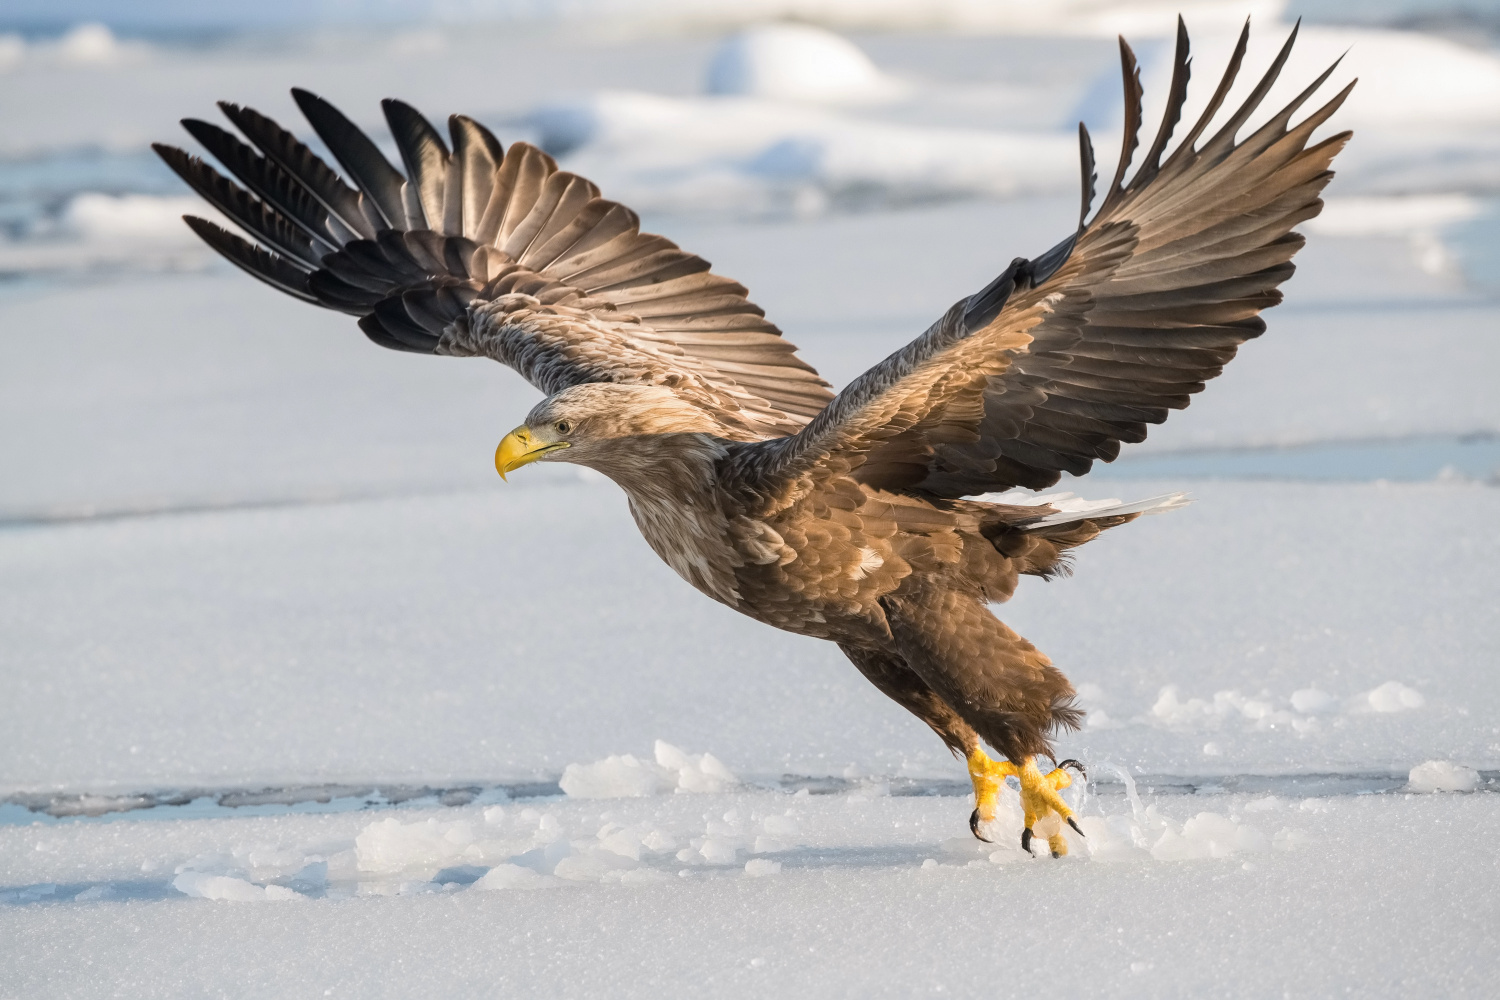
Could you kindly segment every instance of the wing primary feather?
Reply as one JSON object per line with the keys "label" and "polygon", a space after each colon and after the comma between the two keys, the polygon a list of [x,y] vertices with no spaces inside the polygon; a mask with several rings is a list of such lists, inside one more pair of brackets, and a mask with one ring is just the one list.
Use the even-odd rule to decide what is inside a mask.
{"label": "wing primary feather", "polygon": [[1086,126],[1080,120],[1079,127],[1080,159],[1081,167],[1081,207],[1078,230],[1083,231],[1093,201],[1097,176],[1095,168],[1095,159],[1093,146]]}
{"label": "wing primary feather", "polygon": [[462,235],[477,241],[481,221],[496,183],[496,175],[505,153],[496,137],[482,125],[467,116],[454,115],[448,120],[455,158],[463,164],[460,197],[462,221]]}
{"label": "wing primary feather", "polygon": [[1142,122],[1142,99],[1143,93],[1137,61],[1131,48],[1124,38],[1120,35],[1119,43],[1122,72],[1125,108],[1125,117],[1122,141],[1118,164],[1104,201],[1099,210],[1101,215],[1106,215],[1124,196],[1123,182],[1133,155],[1139,144],[1139,134]]}
{"label": "wing primary feather", "polygon": [[414,108],[402,101],[390,98],[381,101],[382,109],[407,171],[409,182],[415,189],[421,212],[421,217],[409,220],[409,225],[396,228],[439,228],[442,223],[444,191],[450,153],[436,129]]}
{"label": "wing primary feather", "polygon": [[1211,158],[1222,151],[1234,147],[1235,135],[1260,105],[1273,86],[1290,54],[1300,30],[1300,17],[1274,60],[1253,91],[1225,124],[1205,145],[1200,152],[1205,156]]}
{"label": "wing primary feather", "polygon": [[[1292,116],[1327,80],[1340,64],[1344,56],[1340,55],[1327,69],[1251,137],[1241,144],[1238,148],[1250,148],[1258,155],[1285,135]],[[1331,100],[1309,116],[1309,120],[1315,119],[1324,120],[1338,108],[1357,82],[1357,77]],[[1305,122],[1297,127],[1303,128]]]}
{"label": "wing primary feather", "polygon": [[220,254],[250,274],[272,286],[303,301],[315,304],[322,304],[309,290],[307,272],[292,265],[283,258],[254,245],[207,220],[186,214],[183,219],[194,232]]}
{"label": "wing primary feather", "polygon": [[388,228],[405,228],[406,221],[401,187],[405,179],[385,158],[371,140],[332,104],[319,96],[301,88],[292,88],[292,96],[321,139],[371,202],[378,217]]}
{"label": "wing primary feather", "polygon": [[312,245],[305,235],[285,218],[198,158],[172,146],[156,143],[152,147],[163,160],[202,197],[252,236],[286,258],[289,265],[308,272],[318,266],[322,255],[314,252]]}
{"label": "wing primary feather", "polygon": [[1162,122],[1155,137],[1134,177],[1127,186],[1127,191],[1133,191],[1150,182],[1160,169],[1160,159],[1181,117],[1191,75],[1190,41],[1183,19],[1179,14],[1172,76]]}
{"label": "wing primary feather", "polygon": [[1248,45],[1250,24],[1247,18],[1223,77],[1202,114],[1188,134],[1162,167],[1160,172],[1166,172],[1182,164],[1196,153],[1195,143],[1219,109],[1236,79]]}
{"label": "wing primary feather", "polygon": [[[355,237],[374,238],[375,232],[360,209],[358,192],[349,186],[319,157],[275,121],[252,109],[221,101],[218,106],[228,119],[269,159],[293,177],[330,215],[330,220]],[[330,231],[339,243],[345,242],[342,234]]]}
{"label": "wing primary feather", "polygon": [[322,248],[320,253],[337,251],[339,244],[331,236],[327,227],[327,212],[297,179],[226,130],[207,122],[194,119],[183,119],[181,123],[215,158],[251,191],[272,206]]}

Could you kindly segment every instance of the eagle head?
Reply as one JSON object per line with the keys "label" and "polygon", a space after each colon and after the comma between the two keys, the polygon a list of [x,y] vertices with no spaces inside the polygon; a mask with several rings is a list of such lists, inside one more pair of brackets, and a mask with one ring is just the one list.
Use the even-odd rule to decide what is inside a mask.
{"label": "eagle head", "polygon": [[625,463],[637,467],[647,451],[667,438],[684,435],[719,435],[724,429],[709,413],[664,386],[603,383],[586,383],[566,388],[538,404],[528,415],[525,422],[504,437],[496,450],[496,467],[503,479],[507,473],[535,461],[561,461],[587,466],[611,476]]}

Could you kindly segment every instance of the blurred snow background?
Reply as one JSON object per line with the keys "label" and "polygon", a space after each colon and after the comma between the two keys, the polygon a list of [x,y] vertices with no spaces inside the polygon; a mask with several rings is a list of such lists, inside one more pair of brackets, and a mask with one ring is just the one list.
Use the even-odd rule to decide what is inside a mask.
{"label": "blurred snow background", "polygon": [[[1384,992],[1418,980],[1447,995],[1478,994],[1494,979],[1496,771],[1500,766],[1500,621],[1494,611],[1500,516],[1500,3],[1489,0],[1030,2],[1011,0],[332,0],[223,3],[10,0],[0,11],[0,943],[0,995],[459,995],[508,989],[544,995],[904,995],[1063,988],[1079,995]],[[377,100],[400,95],[436,118],[463,110],[511,140],[537,141],[737,280],[833,382],[848,381],[1016,257],[1053,245],[1076,215],[1076,122],[1086,121],[1107,164],[1119,130],[1118,30],[1136,46],[1153,127],[1179,9],[1193,34],[1198,107],[1247,13],[1256,25],[1244,78],[1253,80],[1299,15],[1303,38],[1269,106],[1347,51],[1333,84],[1362,79],[1335,125],[1357,131],[1271,327],[1186,411],[1071,490],[1130,498],[1191,488],[1198,504],[1115,532],[1081,552],[1076,579],[1025,586],[1002,614],[1074,677],[1091,721],[1060,748],[1089,762],[1096,783],[1076,792],[1088,839],[1055,866],[968,838],[964,774],[923,727],[875,692],[829,646],[773,632],[695,596],[650,554],[610,485],[561,467],[500,485],[489,455],[536,394],[504,368],[375,351],[343,316],[308,309],[249,281],[196,243],[177,217],[206,211],[148,151],[222,98],[256,106],[308,137],[286,91],[295,84],[323,93],[383,141]],[[991,964],[997,934],[1019,947]]]}

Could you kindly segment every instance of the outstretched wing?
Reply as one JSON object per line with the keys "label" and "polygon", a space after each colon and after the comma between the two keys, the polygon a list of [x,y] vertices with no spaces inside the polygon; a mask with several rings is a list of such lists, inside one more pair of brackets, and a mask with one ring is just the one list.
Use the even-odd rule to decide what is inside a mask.
{"label": "outstretched wing", "polygon": [[[1122,442],[1139,441],[1173,409],[1180,409],[1234,356],[1239,345],[1264,331],[1260,311],[1282,300],[1278,287],[1295,270],[1289,260],[1304,241],[1291,227],[1318,214],[1331,160],[1351,136],[1347,131],[1308,148],[1309,136],[1341,105],[1353,83],[1293,128],[1290,119],[1334,69],[1325,72],[1265,125],[1238,143],[1235,137],[1270,90],[1293,46],[1296,29],[1247,100],[1201,148],[1196,146],[1235,80],[1247,44],[1248,24],[1206,111],[1164,163],[1162,159],[1186,96],[1189,70],[1187,33],[1179,18],[1174,73],[1161,129],[1128,184],[1123,180],[1137,146],[1141,91],[1134,55],[1121,39],[1126,95],[1126,140],[1114,178],[1093,222],[1036,261],[1018,260],[990,286],[956,305],[924,335],[856,380],[804,429],[790,438],[742,448],[736,458],[738,484],[761,503],[786,503],[820,477],[842,472],[872,486],[951,498],[1016,487],[1043,488],[1056,483],[1064,471],[1081,476],[1096,459],[1114,460]],[[1093,162],[1086,131],[1081,128],[1085,218],[1092,198]]]}
{"label": "outstretched wing", "polygon": [[[253,110],[222,102],[220,107],[246,140],[207,122],[185,119],[184,126],[240,184],[175,146],[153,147],[194,189],[253,238],[254,244],[201,218],[185,217],[192,229],[218,252],[254,276],[299,299],[358,316],[368,338],[385,347],[422,353],[486,353],[510,364],[548,394],[580,382],[607,381],[674,385],[696,390],[759,435],[793,433],[833,398],[828,386],[746,296],[746,289],[663,237],[642,233],[635,212],[601,197],[593,183],[560,169],[547,153],[521,142],[504,151],[490,131],[465,116],[449,118],[450,147],[427,120],[405,103],[387,99],[382,107],[407,173],[392,167],[372,141],[326,100],[300,89],[292,95],[353,184],[349,184],[282,126]],[[505,332],[476,347],[470,306],[491,307],[485,326]]]}

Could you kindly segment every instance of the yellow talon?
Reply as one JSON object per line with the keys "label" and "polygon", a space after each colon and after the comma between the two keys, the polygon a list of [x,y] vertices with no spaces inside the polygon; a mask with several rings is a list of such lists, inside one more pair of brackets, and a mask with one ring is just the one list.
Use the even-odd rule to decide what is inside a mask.
{"label": "yellow talon", "polygon": [[967,758],[968,769],[974,789],[976,806],[970,818],[971,831],[977,839],[988,842],[988,838],[980,833],[981,826],[992,822],[995,818],[999,792],[1006,776],[1015,773],[1014,767],[1007,762],[998,762],[991,759],[980,749],[976,748]]}
{"label": "yellow talon", "polygon": [[[1082,832],[1072,818],[1072,811],[1061,798],[1059,791],[1070,786],[1073,780],[1064,767],[1059,767],[1044,776],[1037,767],[1034,757],[1027,757],[1017,771],[1025,825],[1022,836],[1022,848],[1031,854],[1030,840],[1038,835],[1046,838],[1053,857],[1062,857],[1068,853],[1067,841],[1061,832],[1064,821],[1082,836]],[[1080,767],[1075,761],[1065,763]]]}
{"label": "yellow talon", "polygon": [[[974,788],[976,805],[970,819],[971,830],[976,838],[988,841],[979,830],[995,818],[999,792],[1006,777],[1016,776],[1020,784],[1020,796],[1024,817],[1022,848],[1031,854],[1030,843],[1034,836],[1044,837],[1054,858],[1068,854],[1067,841],[1061,832],[1065,822],[1082,836],[1082,832],[1072,818],[1073,814],[1060,795],[1060,790],[1071,786],[1072,778],[1064,765],[1043,776],[1032,757],[1026,758],[1019,766],[1008,761],[993,761],[982,750],[976,749],[967,758],[968,769]],[[1074,760],[1064,763],[1070,765],[1083,769]]]}

